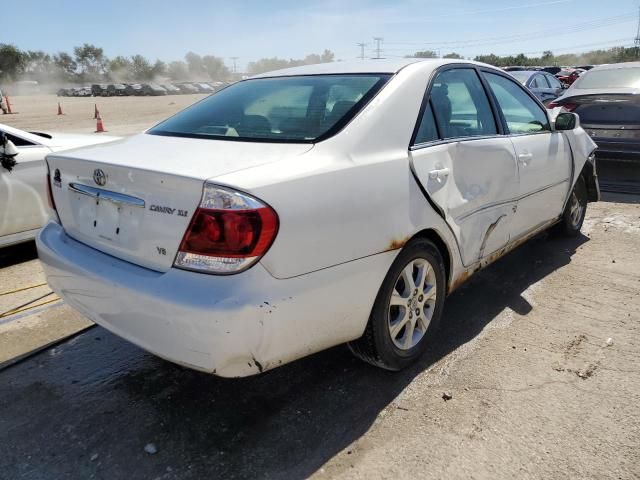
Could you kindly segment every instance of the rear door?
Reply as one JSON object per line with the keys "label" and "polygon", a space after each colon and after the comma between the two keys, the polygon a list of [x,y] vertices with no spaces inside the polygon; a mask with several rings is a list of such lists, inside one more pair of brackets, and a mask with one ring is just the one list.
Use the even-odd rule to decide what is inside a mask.
{"label": "rear door", "polygon": [[512,231],[515,239],[560,216],[568,191],[572,173],[572,157],[568,142],[562,133],[552,131],[546,111],[530,95],[520,84],[503,75],[484,70],[483,75],[494,95],[518,160],[519,184],[517,212],[513,220]]}
{"label": "rear door", "polygon": [[442,70],[436,76],[422,108],[411,149],[412,168],[430,199],[445,219],[457,238],[465,267],[498,250],[509,242],[511,225],[518,188],[518,175],[513,147],[509,139],[501,134],[501,127],[494,116],[488,97],[478,74],[474,68],[456,67]]}
{"label": "rear door", "polygon": [[24,232],[42,227],[48,216],[48,209],[46,201],[46,170],[44,158],[50,151],[48,147],[9,133],[6,137],[15,144],[19,152],[16,158],[17,164],[11,172],[0,166],[0,219],[0,237]]}

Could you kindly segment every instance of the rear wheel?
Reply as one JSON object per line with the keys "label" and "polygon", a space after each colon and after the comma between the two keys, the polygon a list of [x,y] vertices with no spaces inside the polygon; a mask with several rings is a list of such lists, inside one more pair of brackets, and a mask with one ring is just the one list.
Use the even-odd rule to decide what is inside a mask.
{"label": "rear wheel", "polygon": [[446,279],[444,265],[441,254],[431,241],[424,239],[416,239],[407,244],[392,265],[381,287],[376,299],[363,337],[349,344],[350,349],[358,357],[374,365],[391,370],[399,370],[413,363],[423,354],[440,323],[446,290]]}
{"label": "rear wheel", "polygon": [[577,236],[581,229],[586,213],[588,198],[584,179],[581,175],[577,180],[568,202],[565,208],[559,228],[562,233],[568,236]]}

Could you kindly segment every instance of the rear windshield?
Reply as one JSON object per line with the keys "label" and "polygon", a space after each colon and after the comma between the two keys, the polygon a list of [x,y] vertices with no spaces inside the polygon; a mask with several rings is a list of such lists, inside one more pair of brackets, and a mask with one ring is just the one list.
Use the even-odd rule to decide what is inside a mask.
{"label": "rear windshield", "polygon": [[385,74],[368,74],[364,75],[317,75],[252,79],[236,83],[210,96],[152,128],[148,134],[213,139],[311,143],[329,135],[347,123],[384,84],[390,76]]}
{"label": "rear windshield", "polygon": [[531,74],[527,72],[515,71],[510,71],[512,72],[507,72],[512,76],[518,81],[523,84],[526,84],[527,81],[531,75]]}
{"label": "rear windshield", "polygon": [[591,70],[583,74],[574,84],[575,88],[584,89],[615,88],[640,88],[640,67],[632,67],[630,68],[622,68],[602,70]]}

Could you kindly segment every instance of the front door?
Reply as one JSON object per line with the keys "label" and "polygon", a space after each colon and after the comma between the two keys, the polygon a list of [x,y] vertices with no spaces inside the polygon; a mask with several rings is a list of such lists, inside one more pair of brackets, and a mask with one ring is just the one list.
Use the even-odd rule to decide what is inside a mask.
{"label": "front door", "polygon": [[499,135],[499,128],[483,86],[475,69],[454,67],[441,72],[435,77],[428,100],[423,106],[422,115],[411,149],[411,159],[414,171],[425,190],[456,236],[464,265],[469,266],[500,249],[509,242],[511,225],[518,189],[518,174],[513,147],[508,137]]}
{"label": "front door", "polygon": [[489,86],[494,95],[505,122],[518,161],[519,185],[517,212],[513,220],[512,231],[514,238],[518,238],[560,216],[568,192],[571,179],[572,158],[568,142],[562,133],[552,131],[546,111],[515,81],[495,73],[483,72]]}

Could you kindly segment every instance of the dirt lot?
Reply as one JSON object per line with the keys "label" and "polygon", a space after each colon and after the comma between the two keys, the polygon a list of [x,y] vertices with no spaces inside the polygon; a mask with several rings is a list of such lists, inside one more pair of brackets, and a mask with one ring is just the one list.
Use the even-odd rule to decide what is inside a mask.
{"label": "dirt lot", "polygon": [[[15,115],[0,115],[0,122],[18,128],[30,131],[37,130],[79,133],[93,133],[96,129],[96,122],[94,118],[94,106],[97,105],[108,133],[114,135],[129,135],[141,132],[198,100],[206,97],[206,95],[178,95],[151,97],[58,97],[54,95],[35,95],[33,96],[15,96],[10,99]],[[57,115],[57,103],[60,102],[64,115]]]}
{"label": "dirt lot", "polygon": [[[571,240],[546,236],[534,239],[473,278],[447,300],[444,324],[436,346],[418,365],[402,373],[382,372],[355,359],[342,346],[255,377],[237,380],[222,379],[179,368],[142,351],[96,326],[6,368],[1,364],[65,334],[86,328],[89,324],[58,300],[23,314],[0,318],[0,479],[96,479],[305,478],[521,478],[640,479],[640,196],[608,195],[602,203],[590,205],[582,236]],[[19,115],[1,117],[0,122],[30,129],[93,132],[93,99],[61,99],[66,116],[56,116],[57,97],[14,97]],[[97,99],[107,127],[112,133],[124,135],[141,131],[200,96]],[[32,243],[0,253],[0,293],[43,283],[42,273]],[[0,308],[5,310],[47,293],[43,285],[0,297]],[[149,443],[155,445],[156,454],[144,452]]]}

